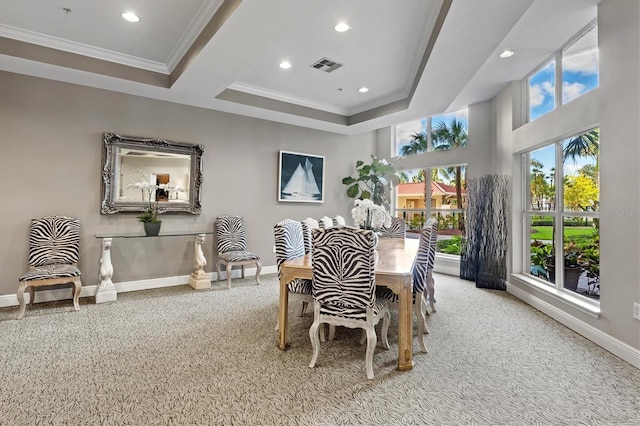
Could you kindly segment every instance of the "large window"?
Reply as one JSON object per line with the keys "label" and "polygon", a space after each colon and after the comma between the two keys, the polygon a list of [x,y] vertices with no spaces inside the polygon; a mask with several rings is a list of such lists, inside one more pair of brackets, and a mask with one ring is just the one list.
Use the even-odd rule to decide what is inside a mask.
{"label": "large window", "polygon": [[526,234],[524,251],[529,265],[529,274],[538,278],[547,285],[566,290],[594,299],[599,299],[600,290],[599,202],[600,177],[599,158],[599,129],[596,128],[524,154],[523,158],[528,192],[524,209],[524,229]]}
{"label": "large window", "polygon": [[576,98],[598,86],[598,40],[597,23],[594,21],[576,36],[562,49],[555,54],[553,58],[546,62],[527,78],[529,113],[529,120],[531,121]]}
{"label": "large window", "polygon": [[395,211],[397,216],[405,219],[408,231],[406,235],[410,238],[417,238],[428,217],[436,218],[438,222],[439,236],[437,246],[437,252],[455,255],[460,255],[464,230],[464,215],[466,207],[466,165],[454,165],[436,168],[428,168],[416,170],[407,170],[399,172],[400,183],[396,188],[396,200]]}
{"label": "large window", "polygon": [[458,111],[434,116],[402,124],[395,126],[395,148],[396,156],[404,156],[426,152],[434,150],[443,150],[454,149],[460,146],[466,146],[466,140],[468,117],[468,111],[465,109]]}

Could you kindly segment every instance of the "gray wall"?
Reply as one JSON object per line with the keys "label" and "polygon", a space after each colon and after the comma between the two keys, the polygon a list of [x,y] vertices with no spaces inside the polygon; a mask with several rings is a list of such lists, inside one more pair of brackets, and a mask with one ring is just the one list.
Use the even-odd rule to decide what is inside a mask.
{"label": "gray wall", "polygon": [[[81,267],[84,285],[97,285],[101,247],[95,233],[142,231],[142,226],[133,215],[100,215],[102,132],[157,138],[205,145],[202,214],[197,216],[183,215],[162,215],[163,230],[213,229],[213,219],[220,214],[234,213],[246,216],[249,248],[263,255],[263,266],[274,265],[272,224],[285,218],[299,219],[339,214],[350,220],[351,200],[346,197],[342,177],[351,174],[357,159],[367,160],[375,149],[375,132],[346,136],[154,100],[64,83],[0,72],[0,191],[4,205],[0,212],[0,295],[16,294],[19,276],[27,269],[28,224],[31,218],[49,215],[67,215],[81,219]],[[115,240],[113,244],[114,283],[188,274],[192,271],[193,253],[193,237],[168,237],[159,239]],[[278,203],[277,198],[278,155],[279,149],[325,156],[325,202],[321,204],[303,203]],[[213,236],[207,236],[205,252],[208,262],[205,271],[214,271]]]}

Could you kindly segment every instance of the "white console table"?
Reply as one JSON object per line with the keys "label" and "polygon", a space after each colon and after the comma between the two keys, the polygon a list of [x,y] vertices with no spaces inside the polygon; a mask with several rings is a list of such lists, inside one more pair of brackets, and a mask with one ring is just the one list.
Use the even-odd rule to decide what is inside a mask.
{"label": "white console table", "polygon": [[113,302],[117,300],[117,292],[111,279],[113,275],[113,266],[111,260],[111,246],[114,239],[147,238],[160,238],[180,236],[195,236],[194,249],[194,270],[191,274],[189,283],[192,288],[197,289],[211,288],[211,282],[204,269],[206,261],[202,248],[206,235],[211,235],[214,231],[168,231],[155,236],[147,236],[142,233],[111,233],[95,234],[95,237],[102,240],[102,251],[99,281],[95,296],[95,302],[100,303]]}

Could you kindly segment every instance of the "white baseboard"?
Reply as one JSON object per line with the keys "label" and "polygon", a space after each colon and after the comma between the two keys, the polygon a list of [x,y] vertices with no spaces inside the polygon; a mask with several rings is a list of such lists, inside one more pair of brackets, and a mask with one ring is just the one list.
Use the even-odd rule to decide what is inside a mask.
{"label": "white baseboard", "polygon": [[[117,293],[144,290],[189,284],[190,275],[178,276],[114,283]],[[71,287],[66,289],[55,289],[43,291],[36,291],[36,299],[37,303],[71,299],[72,293]],[[6,295],[0,296],[0,308],[14,306],[18,306],[17,294]],[[80,297],[94,297],[97,289],[97,285],[83,285],[81,290]],[[270,266],[262,267],[261,271],[261,275],[272,274],[277,273],[277,266]],[[245,277],[255,276],[256,272],[256,268],[245,268]],[[232,270],[232,278],[241,278],[241,270]],[[211,272],[207,274],[212,281],[217,281],[217,272]],[[25,292],[25,302],[29,304],[30,298],[28,292]],[[226,279],[224,272],[222,276]]]}
{"label": "white baseboard", "polygon": [[640,350],[634,348],[627,344],[572,316],[560,309],[509,283],[507,285],[507,291],[514,296],[557,321],[601,347],[622,359],[640,370]]}
{"label": "white baseboard", "polygon": [[447,275],[460,276],[460,260],[459,256],[455,256],[438,253],[437,252],[433,271],[437,273],[441,273]]}

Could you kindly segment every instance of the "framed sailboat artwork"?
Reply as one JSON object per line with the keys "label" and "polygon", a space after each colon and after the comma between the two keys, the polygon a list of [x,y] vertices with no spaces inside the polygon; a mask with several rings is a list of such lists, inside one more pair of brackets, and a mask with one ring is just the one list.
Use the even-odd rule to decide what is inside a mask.
{"label": "framed sailboat artwork", "polygon": [[325,157],[314,155],[280,150],[279,155],[278,201],[289,202],[311,202],[320,203],[324,202],[324,167]]}

